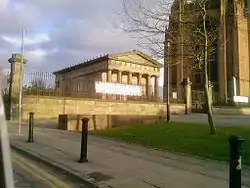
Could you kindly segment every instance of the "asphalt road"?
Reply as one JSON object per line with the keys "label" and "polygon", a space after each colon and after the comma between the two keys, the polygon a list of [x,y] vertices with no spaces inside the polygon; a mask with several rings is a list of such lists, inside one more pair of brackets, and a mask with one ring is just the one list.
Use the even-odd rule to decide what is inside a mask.
{"label": "asphalt road", "polygon": [[82,188],[80,187],[85,188],[87,187],[80,184],[82,183],[74,181],[70,179],[64,175],[57,172],[52,169],[51,168],[39,163],[27,158],[24,156],[14,151],[12,151],[12,160],[14,176],[15,183],[15,187],[18,188]]}
{"label": "asphalt road", "polygon": [[[237,126],[250,128],[250,115],[213,115],[214,119],[214,122],[216,126]],[[208,124],[207,114],[189,113],[191,114],[185,115],[172,115],[171,120],[171,121],[176,122],[186,122],[193,123]]]}

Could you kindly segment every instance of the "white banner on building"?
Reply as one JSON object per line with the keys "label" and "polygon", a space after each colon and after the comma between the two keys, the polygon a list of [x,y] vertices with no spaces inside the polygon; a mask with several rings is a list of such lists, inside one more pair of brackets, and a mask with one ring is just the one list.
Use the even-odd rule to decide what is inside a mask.
{"label": "white banner on building", "polygon": [[249,98],[244,96],[233,96],[234,103],[235,102],[248,103],[249,102]]}
{"label": "white banner on building", "polygon": [[143,90],[142,86],[134,85],[128,85],[116,83],[102,82],[95,82],[95,89],[96,93],[113,94],[121,95],[136,96],[142,96]]}

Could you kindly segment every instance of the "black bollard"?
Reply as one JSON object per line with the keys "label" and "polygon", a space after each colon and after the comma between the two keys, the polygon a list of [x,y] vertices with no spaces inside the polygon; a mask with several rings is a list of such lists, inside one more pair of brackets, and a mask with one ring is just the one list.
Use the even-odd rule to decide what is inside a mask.
{"label": "black bollard", "polygon": [[167,121],[169,124],[170,120],[170,104],[168,102],[167,107]]}
{"label": "black bollard", "polygon": [[229,188],[241,188],[241,164],[242,148],[243,138],[242,138],[238,136],[232,136],[229,138],[230,148],[230,166],[229,179],[230,183],[229,184]]}
{"label": "black bollard", "polygon": [[30,112],[29,115],[29,132],[28,141],[26,141],[30,143],[34,142],[34,136],[33,138],[34,130],[34,112]]}
{"label": "black bollard", "polygon": [[81,149],[80,158],[78,162],[82,163],[84,162],[88,162],[87,157],[87,148],[88,132],[88,123],[89,119],[87,118],[83,118],[82,121],[82,132],[81,145]]}

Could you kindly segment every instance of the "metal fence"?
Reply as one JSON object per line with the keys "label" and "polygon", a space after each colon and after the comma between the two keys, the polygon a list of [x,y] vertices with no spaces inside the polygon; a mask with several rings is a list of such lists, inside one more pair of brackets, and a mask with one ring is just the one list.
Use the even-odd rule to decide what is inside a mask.
{"label": "metal fence", "polygon": [[51,89],[55,88],[55,75],[51,74],[53,73],[45,72],[25,72],[23,76],[23,87],[27,88],[30,87],[39,87],[45,89]]}
{"label": "metal fence", "polygon": [[[105,94],[96,93],[94,88],[95,80],[91,81],[86,81],[82,80],[82,84],[80,84],[75,77],[68,77],[63,79],[63,84],[61,81],[60,85],[54,74],[49,72],[25,72],[23,76],[23,95],[49,96],[68,97],[87,98],[107,100],[115,100],[130,101],[128,100],[137,101],[152,101],[165,102],[168,100],[163,95],[165,87],[161,86],[158,87],[158,94],[159,92],[158,98],[154,96],[155,89],[153,85],[149,88],[151,92],[151,96],[147,96],[148,92],[146,86],[142,86],[142,96],[129,96],[124,93],[123,95]],[[6,72],[5,75],[0,78],[0,82],[4,89],[6,93],[9,91],[10,72]],[[173,96],[177,97],[177,93],[176,86],[172,86],[174,87],[170,87],[170,101],[176,103],[183,103],[183,99],[184,95],[182,95],[182,99],[177,99]]]}
{"label": "metal fence", "polygon": [[[131,96],[125,93],[121,95],[113,94],[106,94],[96,93],[95,88],[95,80],[84,80],[84,78],[74,77],[65,77],[59,81],[60,80],[56,80],[56,76],[51,73],[47,72],[25,72],[23,78],[23,89],[24,95],[32,95],[53,96],[68,97],[87,98],[107,100],[111,100],[134,101],[163,101],[163,87],[158,88],[159,94],[158,98],[154,96],[155,89],[153,85],[149,88],[151,92],[148,92],[146,87],[142,85],[142,96]],[[151,93],[150,97],[147,93]]]}
{"label": "metal fence", "polygon": [[[23,76],[23,95],[34,95],[66,97],[89,98],[95,99],[110,100],[135,101],[150,101],[167,102],[166,97],[163,96],[164,90],[165,88],[161,86],[157,88],[159,92],[158,98],[154,96],[155,89],[154,86],[150,86],[151,96],[146,95],[148,94],[147,88],[144,85],[142,91],[142,96],[130,96],[125,93],[123,95],[111,94],[104,94],[96,93],[95,88],[95,80],[91,81],[85,81],[81,78],[82,80],[80,85],[76,77],[70,77],[64,78],[62,82],[58,86],[58,81],[53,73],[47,72],[25,72]],[[192,102],[201,104],[205,102],[204,92],[201,88],[200,90],[192,90]],[[8,72],[0,77],[0,83],[5,92],[8,92],[9,87],[10,73]],[[176,103],[184,103],[184,92],[181,96],[183,97],[176,99],[173,95],[177,95],[177,91],[176,87],[170,87],[170,101]],[[218,92],[213,92],[213,101],[212,99],[214,105],[220,105],[222,101]]]}
{"label": "metal fence", "polygon": [[[192,101],[194,102],[205,103],[205,94],[204,90],[192,90]],[[222,100],[219,92],[213,91],[212,96],[212,102],[214,105],[218,105],[224,102],[222,101],[224,100]]]}

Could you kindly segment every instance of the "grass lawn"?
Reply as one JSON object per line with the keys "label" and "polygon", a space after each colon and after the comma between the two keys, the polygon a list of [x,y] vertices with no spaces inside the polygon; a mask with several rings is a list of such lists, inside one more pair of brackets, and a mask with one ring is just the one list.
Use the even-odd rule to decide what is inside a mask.
{"label": "grass lawn", "polygon": [[185,123],[158,123],[151,125],[141,125],[125,126],[117,128],[96,131],[92,131],[91,134],[100,136],[107,137],[138,144],[146,146],[150,146],[156,148],[165,149],[171,151],[186,153],[203,157],[210,158],[218,160],[228,161],[229,157],[229,147],[228,138],[232,135],[236,134],[241,136],[244,138],[243,149],[244,147],[243,156],[243,164],[250,165],[250,129],[237,127],[217,127],[218,133],[217,135],[209,135],[209,127],[205,125]]}

